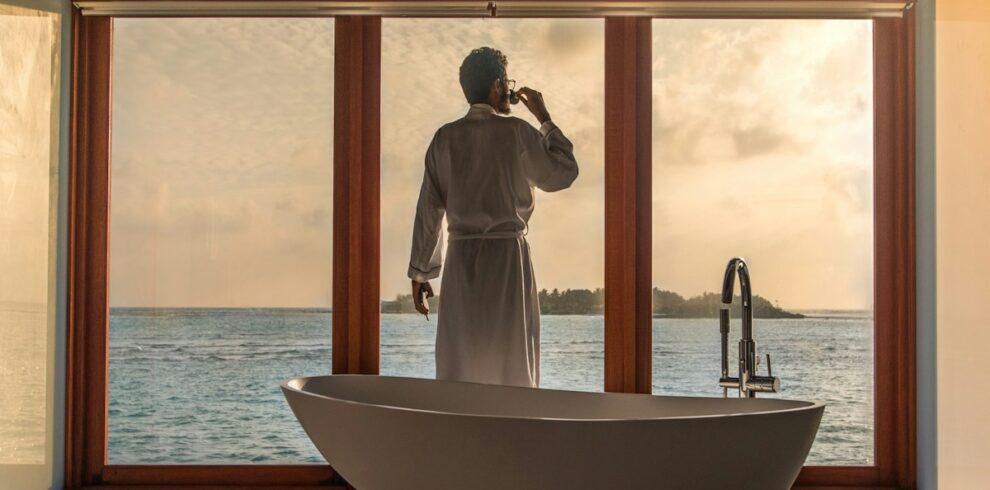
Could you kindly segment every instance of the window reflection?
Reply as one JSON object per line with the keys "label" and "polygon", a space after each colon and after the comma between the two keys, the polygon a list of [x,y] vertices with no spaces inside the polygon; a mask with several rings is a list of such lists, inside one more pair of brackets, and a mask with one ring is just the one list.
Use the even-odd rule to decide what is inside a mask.
{"label": "window reflection", "polygon": [[56,226],[57,218],[60,64],[60,15],[50,12],[0,5],[0,469],[0,481],[19,487],[50,486],[53,427],[54,356]]}

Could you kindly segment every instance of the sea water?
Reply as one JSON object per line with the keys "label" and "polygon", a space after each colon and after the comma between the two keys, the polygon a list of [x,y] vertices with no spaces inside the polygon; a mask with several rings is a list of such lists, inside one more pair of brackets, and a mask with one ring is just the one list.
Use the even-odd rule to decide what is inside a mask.
{"label": "sea water", "polygon": [[[286,464],[324,462],[283,399],[278,383],[290,377],[328,374],[331,370],[331,312],[317,309],[112,309],[110,328],[109,463]],[[773,374],[781,378],[781,393],[767,396],[828,403],[808,464],[868,465],[873,463],[873,320],[865,317],[770,320],[756,319],[754,329],[760,355],[771,353]],[[717,382],[720,372],[718,324],[714,319],[659,319],[653,321],[653,392],[658,395],[723,396]],[[603,316],[563,315],[541,317],[541,387],[602,392],[604,375]],[[381,324],[381,374],[433,378],[436,318],[410,314],[383,314]],[[739,327],[734,321],[729,351],[735,353]]]}

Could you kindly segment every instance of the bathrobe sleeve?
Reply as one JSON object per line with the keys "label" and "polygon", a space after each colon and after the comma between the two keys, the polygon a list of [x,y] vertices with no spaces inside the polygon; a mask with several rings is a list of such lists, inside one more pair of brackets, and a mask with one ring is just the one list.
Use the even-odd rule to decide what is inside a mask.
{"label": "bathrobe sleeve", "polygon": [[413,230],[411,255],[408,273],[408,277],[418,282],[424,282],[439,276],[442,263],[442,240],[440,240],[441,227],[445,209],[437,176],[436,153],[438,131],[431,142],[426,154],[423,179],[418,200]]}
{"label": "bathrobe sleeve", "polygon": [[573,144],[551,120],[546,120],[538,130],[528,123],[519,125],[521,129],[522,152],[520,156],[525,174],[530,183],[543,191],[552,192],[568,188],[578,175],[578,166],[573,153]]}

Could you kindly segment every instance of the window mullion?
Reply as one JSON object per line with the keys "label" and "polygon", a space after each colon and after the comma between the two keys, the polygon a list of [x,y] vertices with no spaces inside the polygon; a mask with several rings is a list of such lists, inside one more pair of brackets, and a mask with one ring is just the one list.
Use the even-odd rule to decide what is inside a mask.
{"label": "window mullion", "polygon": [[651,371],[652,315],[651,292],[651,76],[651,19],[646,17],[611,17],[606,19],[605,77],[605,166],[605,391],[651,393]]}
{"label": "window mullion", "polygon": [[65,433],[66,486],[72,488],[99,482],[101,472],[106,463],[107,439],[109,310],[108,305],[109,281],[110,103],[112,18],[83,17],[74,9],[73,16],[74,45],[72,64],[70,158],[69,234],[67,332],[66,422]]}
{"label": "window mullion", "polygon": [[380,261],[380,101],[381,17],[361,16],[343,16],[336,19],[335,39],[334,150],[333,285],[333,326],[332,373],[373,374],[379,373]]}

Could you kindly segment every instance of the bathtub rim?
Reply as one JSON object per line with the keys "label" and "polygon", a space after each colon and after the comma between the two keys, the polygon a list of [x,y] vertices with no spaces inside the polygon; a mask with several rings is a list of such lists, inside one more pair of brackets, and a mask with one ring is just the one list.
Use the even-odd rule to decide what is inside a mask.
{"label": "bathtub rim", "polygon": [[[794,412],[821,410],[824,416],[825,402],[815,400],[763,399],[767,400],[808,404],[806,405],[777,410],[764,410],[749,412],[657,417],[594,418],[518,416],[519,415],[495,415],[442,411],[363,402],[338,398],[300,389],[289,385],[290,383],[319,378],[344,377],[371,377],[407,380],[434,381],[483,385],[491,384],[465,381],[438,380],[427,378],[366,374],[353,374],[349,373],[291,377],[279,382],[283,393],[290,391],[306,396],[312,396],[347,404],[410,412],[451,416],[519,420],[533,420],[563,422],[609,422],[698,420],[713,418],[756,416]],[[511,388],[592,394],[597,394],[642,396],[688,399],[718,400],[723,398],[673,395],[657,395],[642,393],[600,392],[589,392],[551,388],[534,388],[518,386],[490,385]]]}

